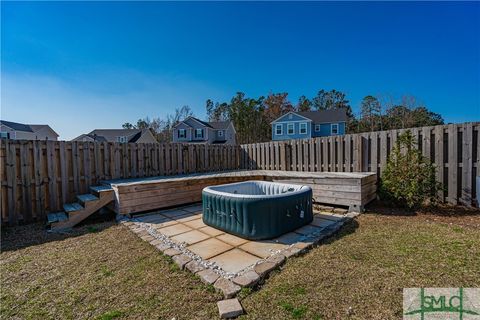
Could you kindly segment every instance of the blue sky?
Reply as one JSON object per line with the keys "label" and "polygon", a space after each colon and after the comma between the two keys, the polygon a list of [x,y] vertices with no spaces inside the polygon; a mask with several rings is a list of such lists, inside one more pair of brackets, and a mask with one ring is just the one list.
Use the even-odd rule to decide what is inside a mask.
{"label": "blue sky", "polygon": [[270,92],[287,92],[294,103],[302,93],[312,98],[320,88],[345,91],[356,113],[363,97],[368,94],[398,97],[403,94],[413,95],[434,111],[442,114],[447,122],[480,121],[480,4],[476,2],[463,3],[405,2],[332,3],[322,2],[289,3],[253,2],[235,3],[93,2],[33,2],[1,2],[1,119],[26,123],[48,123],[66,140],[96,128],[113,128],[146,116],[162,117],[183,105],[190,105],[198,117],[205,117],[205,100],[227,101],[239,90],[250,96],[266,95]]}

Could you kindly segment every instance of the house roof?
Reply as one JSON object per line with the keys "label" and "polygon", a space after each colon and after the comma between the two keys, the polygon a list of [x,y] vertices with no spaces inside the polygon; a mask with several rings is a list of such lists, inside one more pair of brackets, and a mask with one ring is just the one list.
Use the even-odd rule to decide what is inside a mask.
{"label": "house roof", "polygon": [[32,132],[32,133],[34,132],[30,126],[30,125],[13,122],[2,120],[0,120],[0,123],[12,129],[17,131]]}
{"label": "house roof", "polygon": [[129,136],[134,135],[142,131],[141,129],[96,129],[87,134],[90,135],[104,136],[106,137],[110,136],[114,137],[121,136]]}
{"label": "house roof", "polygon": [[133,143],[138,141],[142,136],[147,134],[151,134],[151,131],[148,129],[142,129],[142,130],[134,135],[134,136],[129,139],[129,142]]}
{"label": "house roof", "polygon": [[312,120],[312,121],[316,123],[323,122],[330,122],[347,121],[348,119],[345,108],[340,108],[338,109],[322,110],[316,111],[312,111],[296,112],[297,114]]}
{"label": "house roof", "polygon": [[213,129],[217,129],[222,130],[227,129],[231,122],[229,121],[219,121],[217,122],[209,122],[209,124]]}
{"label": "house roof", "polygon": [[46,128],[52,131],[57,137],[59,136],[49,125],[41,124],[31,124],[29,125],[33,132],[36,132],[42,129]]}
{"label": "house roof", "polygon": [[140,138],[146,134],[152,134],[148,129],[96,129],[87,134],[83,134],[72,140],[75,141],[81,141],[84,137],[88,137],[94,140],[100,142],[115,142],[117,137],[122,136],[127,137],[129,143],[133,143],[137,142]]}
{"label": "house roof", "polygon": [[231,122],[232,121],[223,121],[209,122],[203,121],[199,119],[192,116],[190,116],[176,124],[174,127],[178,126],[180,123],[184,123],[185,125],[190,126],[184,122],[188,119],[192,119],[207,127],[218,130],[222,130],[227,129]]}
{"label": "house roof", "polygon": [[0,120],[0,123],[16,131],[29,132],[34,133],[42,129],[47,128],[53,132],[57,137],[59,136],[49,125],[43,124],[25,124],[8,121],[2,120]]}

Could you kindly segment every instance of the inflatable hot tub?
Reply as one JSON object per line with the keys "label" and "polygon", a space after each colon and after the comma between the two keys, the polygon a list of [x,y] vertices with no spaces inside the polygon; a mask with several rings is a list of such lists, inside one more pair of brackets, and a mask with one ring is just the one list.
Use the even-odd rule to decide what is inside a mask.
{"label": "inflatable hot tub", "polygon": [[310,223],[313,219],[312,198],[312,189],[308,186],[258,181],[243,182],[207,187],[202,190],[203,214],[203,222],[207,225],[247,239],[254,240],[271,239]]}

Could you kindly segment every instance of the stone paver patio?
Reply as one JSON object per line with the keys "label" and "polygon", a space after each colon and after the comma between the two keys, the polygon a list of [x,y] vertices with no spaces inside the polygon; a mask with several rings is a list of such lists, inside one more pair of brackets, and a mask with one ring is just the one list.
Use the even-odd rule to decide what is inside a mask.
{"label": "stone paver patio", "polygon": [[252,286],[274,269],[284,262],[286,258],[296,255],[308,249],[325,237],[337,231],[346,220],[355,216],[353,213],[343,214],[315,211],[314,219],[312,223],[274,239],[263,241],[251,241],[235,236],[205,225],[202,220],[202,208],[200,204],[168,210],[164,210],[136,217],[130,220],[121,221],[144,240],[150,243],[166,254],[172,257],[175,263],[182,269],[186,268],[201,277],[204,282],[211,283],[228,298],[235,296],[242,286]]}

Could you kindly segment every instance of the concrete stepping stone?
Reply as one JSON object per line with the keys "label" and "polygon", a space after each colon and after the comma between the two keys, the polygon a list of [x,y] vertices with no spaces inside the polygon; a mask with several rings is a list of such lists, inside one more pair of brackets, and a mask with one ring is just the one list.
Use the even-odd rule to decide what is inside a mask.
{"label": "concrete stepping stone", "polygon": [[223,293],[224,297],[227,298],[231,298],[235,296],[239,291],[240,293],[241,287],[237,285],[231,281],[222,277],[221,277],[214,283],[214,288]]}
{"label": "concrete stepping stone", "polygon": [[178,218],[174,218],[175,220],[175,221],[183,223],[194,220],[201,218],[201,215],[197,215],[189,213],[183,216],[179,216]]}
{"label": "concrete stepping stone", "polygon": [[156,230],[166,236],[170,237],[173,236],[190,231],[192,230],[192,229],[182,224],[177,224],[170,226],[159,229]]}
{"label": "concrete stepping stone", "polygon": [[206,270],[199,271],[197,274],[204,283],[209,284],[213,284],[216,282],[219,277],[219,275],[210,269],[204,269]]}
{"label": "concrete stepping stone", "polygon": [[163,211],[159,212],[159,213],[164,216],[170,218],[178,217],[179,216],[184,215],[189,212],[187,212],[179,209],[175,209],[171,210]]}
{"label": "concrete stepping stone", "polygon": [[244,251],[236,249],[231,250],[216,256],[210,259],[209,261],[214,262],[222,269],[227,272],[236,273],[256,263],[261,259]]}
{"label": "concrete stepping stone", "polygon": [[160,243],[157,245],[154,246],[159,250],[163,252],[167,250],[168,249],[170,249],[170,245],[167,244],[162,242],[163,243]]}
{"label": "concrete stepping stone", "polygon": [[311,225],[312,225],[323,228],[335,223],[335,221],[325,219],[321,217],[317,216],[316,215],[311,223]]}
{"label": "concrete stepping stone", "polygon": [[214,237],[220,235],[224,233],[224,232],[218,229],[212,228],[214,227],[207,226],[199,229],[198,230],[207,234]]}
{"label": "concrete stepping stone", "polygon": [[282,251],[283,256],[284,254],[286,258],[290,258],[290,257],[299,255],[301,252],[303,250],[297,247],[294,246]]}
{"label": "concrete stepping stone", "polygon": [[193,260],[191,261],[185,265],[185,268],[191,272],[195,274],[203,270],[205,270],[205,267],[204,267],[199,263],[196,261]]}
{"label": "concrete stepping stone", "polygon": [[342,216],[330,214],[319,214],[315,216],[318,217],[329,220],[336,221],[342,220],[345,218]]}
{"label": "concrete stepping stone", "polygon": [[270,256],[275,253],[275,252],[286,248],[287,246],[283,244],[266,241],[262,242],[258,241],[255,242],[251,241],[239,247],[241,249],[252,254],[262,258],[266,258]]}
{"label": "concrete stepping stone", "polygon": [[192,259],[188,256],[184,254],[178,254],[180,255],[176,255],[172,258],[176,265],[182,270],[184,269],[186,264],[190,262]]}
{"label": "concrete stepping stone", "polygon": [[242,307],[238,299],[234,298],[235,299],[230,299],[219,301],[218,300],[217,305],[219,312],[219,314],[222,319],[234,318],[239,316],[243,314],[244,312]]}
{"label": "concrete stepping stone", "polygon": [[215,256],[227,251],[233,248],[233,247],[221,241],[214,238],[212,238],[197,243],[189,246],[186,248],[204,259],[208,259]]}
{"label": "concrete stepping stone", "polygon": [[222,241],[235,247],[239,246],[249,241],[249,240],[244,239],[227,233],[217,236],[217,240],[218,239]]}
{"label": "concrete stepping stone", "polygon": [[178,224],[178,222],[174,220],[163,220],[165,221],[161,222],[150,223],[150,227],[151,227],[157,230],[163,228],[174,225]]}
{"label": "concrete stepping stone", "polygon": [[202,212],[203,208],[201,204],[198,205],[190,206],[182,208],[182,210],[189,212],[193,212],[191,213],[198,212]]}
{"label": "concrete stepping stone", "polygon": [[184,224],[192,228],[193,229],[198,229],[206,226],[203,222],[201,218],[185,222]]}
{"label": "concrete stepping stone", "polygon": [[258,283],[260,279],[259,275],[255,272],[251,270],[239,276],[235,277],[232,281],[242,287],[249,287],[253,286]]}
{"label": "concrete stepping stone", "polygon": [[209,236],[201,232],[196,230],[193,230],[188,232],[177,235],[171,238],[172,241],[179,243],[185,243],[189,245],[205,240],[209,238]]}
{"label": "concrete stepping stone", "polygon": [[155,240],[155,238],[149,234],[145,234],[147,235],[143,235],[140,237],[143,241],[150,242],[154,240]]}
{"label": "concrete stepping stone", "polygon": [[276,238],[272,240],[278,243],[281,243],[289,245],[294,244],[298,242],[300,242],[304,240],[304,235],[297,233],[293,232],[289,232],[277,238]]}
{"label": "concrete stepping stone", "polygon": [[295,230],[294,232],[305,235],[310,235],[316,233],[317,233],[322,229],[318,227],[313,225],[306,225],[300,228]]}
{"label": "concrete stepping stone", "polygon": [[265,276],[273,270],[280,266],[286,260],[285,256],[281,254],[277,254],[262,262],[261,262],[254,267],[254,271],[261,277]]}
{"label": "concrete stepping stone", "polygon": [[162,252],[164,253],[164,254],[169,256],[172,257],[176,255],[182,254],[181,253],[181,252],[173,248],[169,248]]}

